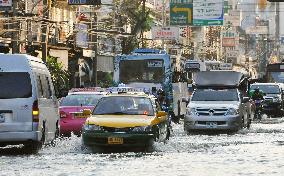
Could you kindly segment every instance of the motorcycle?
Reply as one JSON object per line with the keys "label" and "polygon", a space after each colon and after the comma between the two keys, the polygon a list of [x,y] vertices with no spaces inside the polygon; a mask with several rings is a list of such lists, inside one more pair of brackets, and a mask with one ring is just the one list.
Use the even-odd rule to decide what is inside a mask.
{"label": "motorcycle", "polygon": [[254,100],[255,107],[255,111],[254,120],[261,120],[262,116],[263,104],[262,105],[263,100]]}

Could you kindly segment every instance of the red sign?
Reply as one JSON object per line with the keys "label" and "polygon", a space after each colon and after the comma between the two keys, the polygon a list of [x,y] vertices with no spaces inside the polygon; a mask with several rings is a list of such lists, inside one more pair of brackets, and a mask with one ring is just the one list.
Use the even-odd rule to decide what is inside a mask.
{"label": "red sign", "polygon": [[236,47],[235,38],[223,38],[222,41],[222,46],[225,47],[235,47],[235,45]]}

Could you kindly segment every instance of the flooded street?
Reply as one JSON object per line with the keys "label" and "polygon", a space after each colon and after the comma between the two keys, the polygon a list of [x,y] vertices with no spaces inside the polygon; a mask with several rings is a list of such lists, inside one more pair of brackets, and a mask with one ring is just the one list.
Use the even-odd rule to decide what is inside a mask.
{"label": "flooded street", "polygon": [[155,144],[155,151],[151,153],[138,152],[102,154],[94,154],[81,150],[81,137],[72,136],[70,139],[59,140],[56,147],[46,146],[36,155],[12,154],[14,152],[2,148],[0,158],[0,175],[6,176],[19,175],[39,175],[43,176],[48,175],[58,175],[62,176],[67,175],[96,175],[101,176],[106,175],[137,175],[142,176],[157,175],[170,176],[177,175],[181,176],[196,175],[216,175],[220,176],[224,175],[283,175],[284,169],[284,121],[281,119],[273,119],[258,123],[253,123],[251,129],[245,129],[240,131],[236,134],[192,135],[187,135],[183,130],[183,124],[174,125],[172,137],[166,144]]}

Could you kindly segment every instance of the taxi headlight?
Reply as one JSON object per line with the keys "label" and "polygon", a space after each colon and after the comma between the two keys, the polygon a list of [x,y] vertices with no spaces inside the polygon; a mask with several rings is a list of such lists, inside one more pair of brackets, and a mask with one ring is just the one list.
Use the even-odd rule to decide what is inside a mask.
{"label": "taxi headlight", "polygon": [[151,132],[151,128],[152,130],[151,126],[142,126],[138,127],[134,127],[132,130],[134,132]]}
{"label": "taxi headlight", "polygon": [[186,113],[188,114],[186,115],[198,115],[197,112],[196,108],[188,108]]}
{"label": "taxi headlight", "polygon": [[90,131],[96,131],[101,130],[100,126],[92,124],[85,124],[83,128],[85,129],[83,130]]}
{"label": "taxi headlight", "polygon": [[239,110],[234,108],[229,108],[226,113],[225,115],[238,115],[239,114]]}

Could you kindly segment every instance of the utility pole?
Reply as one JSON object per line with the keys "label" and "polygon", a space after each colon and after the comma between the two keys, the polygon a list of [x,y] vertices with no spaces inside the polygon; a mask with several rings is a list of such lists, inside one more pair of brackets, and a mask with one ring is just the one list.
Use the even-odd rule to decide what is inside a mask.
{"label": "utility pole", "polygon": [[[94,54],[95,52],[93,59],[92,57],[93,67],[92,81],[95,87],[97,86],[97,62],[98,48],[97,44],[98,38],[97,32],[96,34],[91,34],[91,39],[93,43],[93,48]],[[98,13],[94,12],[94,23],[96,24],[91,25],[91,29],[93,29],[93,26],[95,26],[94,28],[96,31],[97,27],[97,14]]]}
{"label": "utility pole", "polygon": [[[165,27],[165,0],[162,0],[162,27]],[[164,49],[164,39],[162,39],[162,49]]]}
{"label": "utility pole", "polygon": [[[147,21],[145,12],[146,10],[146,0],[141,0],[143,1],[142,8],[142,19],[145,20],[141,22],[145,24],[146,22],[145,23],[146,19]],[[144,34],[143,26],[140,27],[142,27],[141,31],[141,35],[142,49],[144,46],[144,39],[143,32]]]}
{"label": "utility pole", "polygon": [[276,40],[277,57],[279,60],[280,56],[280,51],[279,49],[280,45],[279,47],[280,43],[279,41],[280,37],[280,15],[279,17],[280,11],[279,13],[280,9],[280,5],[279,2],[275,2],[276,10],[275,22],[276,24],[275,41]]}
{"label": "utility pole", "polygon": [[13,55],[15,53],[19,53],[19,47],[18,42],[19,38],[18,35],[19,37],[19,32],[18,28],[19,26],[17,21],[18,9],[18,0],[13,0],[13,14],[14,20],[12,21],[13,25],[12,24],[13,28],[12,37],[11,36],[12,40],[12,51]]}
{"label": "utility pole", "polygon": [[45,10],[43,14],[43,19],[44,23],[42,27],[42,35],[41,40],[42,54],[42,58],[43,62],[46,62],[47,56],[47,43],[48,35],[47,31],[48,25],[49,14],[49,10],[48,1],[46,0],[41,1],[43,2],[43,7],[44,7],[43,9]]}

